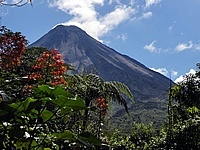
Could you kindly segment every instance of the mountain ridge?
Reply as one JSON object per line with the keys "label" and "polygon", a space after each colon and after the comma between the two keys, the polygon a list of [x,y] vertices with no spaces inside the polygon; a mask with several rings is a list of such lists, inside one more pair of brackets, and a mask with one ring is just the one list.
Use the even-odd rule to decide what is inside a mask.
{"label": "mountain ridge", "polygon": [[62,54],[65,61],[70,64],[77,70],[73,73],[80,73],[85,70],[90,71],[93,69],[97,69],[99,74],[103,79],[108,81],[112,81],[116,80],[122,82],[127,85],[135,96],[136,101],[139,100],[151,99],[152,98],[167,95],[167,90],[169,86],[170,79],[152,70],[151,70],[141,63],[130,57],[126,55],[122,54],[111,48],[101,43],[88,35],[86,32],[75,26],[68,26],[58,25],[43,36],[38,40],[28,47],[44,47],[48,49],[58,49],[61,54]]}

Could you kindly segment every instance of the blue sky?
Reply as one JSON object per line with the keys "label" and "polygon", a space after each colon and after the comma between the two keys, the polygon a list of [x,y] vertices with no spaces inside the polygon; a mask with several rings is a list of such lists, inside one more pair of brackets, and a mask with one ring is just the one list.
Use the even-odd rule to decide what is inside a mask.
{"label": "blue sky", "polygon": [[[35,41],[52,29],[56,24],[71,25],[77,25],[93,37],[119,52],[127,55],[135,59],[151,69],[159,72],[169,77],[171,73],[171,76],[174,81],[189,72],[194,72],[196,69],[196,65],[199,61],[200,55],[200,1],[198,0],[38,0],[40,1],[33,0],[33,7],[29,4],[22,7],[15,7],[1,6],[1,24],[14,31],[20,31],[29,41],[31,43]],[[20,1],[18,0],[6,0],[5,3],[10,3]]]}

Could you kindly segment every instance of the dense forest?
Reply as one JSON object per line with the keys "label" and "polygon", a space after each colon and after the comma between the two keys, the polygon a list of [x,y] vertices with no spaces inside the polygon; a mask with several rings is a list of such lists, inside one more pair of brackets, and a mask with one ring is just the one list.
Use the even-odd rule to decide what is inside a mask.
{"label": "dense forest", "polygon": [[116,126],[109,130],[108,126],[109,124],[108,115],[114,104],[122,105],[127,113],[127,117],[129,113],[126,101],[128,98],[133,102],[134,93],[132,94],[126,85],[117,81],[105,81],[99,76],[93,73],[73,74],[68,74],[67,71],[73,68],[62,59],[62,55],[56,50],[49,50],[42,48],[27,48],[27,41],[21,33],[17,32],[13,32],[5,27],[1,27],[0,34],[0,145],[1,149],[43,149],[47,150],[52,149],[113,149],[113,150],[122,149],[126,150],[133,149],[200,149],[200,138],[199,134],[200,126],[200,85],[199,81],[200,73],[200,65],[198,64],[196,74],[186,76],[182,82],[172,86],[168,91],[169,95],[168,104],[168,114],[163,127],[155,129],[152,123],[146,124],[143,122],[132,122],[127,126],[131,126],[129,133],[121,133]]}

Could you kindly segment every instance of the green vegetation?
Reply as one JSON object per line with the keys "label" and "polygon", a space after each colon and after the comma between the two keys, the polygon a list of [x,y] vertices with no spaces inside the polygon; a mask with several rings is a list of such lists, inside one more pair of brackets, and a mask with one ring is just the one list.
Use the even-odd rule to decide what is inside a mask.
{"label": "green vegetation", "polygon": [[[162,128],[153,125],[154,118],[149,118],[149,120],[140,120],[140,123],[130,119],[130,115],[136,118],[141,115],[147,115],[150,113],[148,109],[143,107],[139,113],[129,114],[126,98],[133,101],[133,97],[127,86],[119,82],[109,82],[105,81],[99,76],[95,74],[84,74],[68,75],[67,72],[70,66],[65,64],[57,50],[48,50],[41,48],[34,48],[26,49],[26,38],[19,33],[14,33],[4,27],[0,31],[0,129],[0,147],[3,149],[42,150],[57,149],[108,149],[119,150],[139,149],[143,150],[148,149],[200,149],[200,138],[199,134],[200,128],[200,71],[198,70],[195,75],[190,75],[186,76],[184,81],[173,86],[169,91],[168,112],[168,116]],[[123,121],[114,116],[115,123],[110,122],[112,113],[111,108],[117,106],[116,104],[122,105],[127,114]],[[119,128],[126,128],[126,132],[120,132]],[[163,116],[163,114],[157,114],[155,109],[155,117]],[[126,124],[124,120],[130,120]],[[197,68],[200,69],[199,63]]]}

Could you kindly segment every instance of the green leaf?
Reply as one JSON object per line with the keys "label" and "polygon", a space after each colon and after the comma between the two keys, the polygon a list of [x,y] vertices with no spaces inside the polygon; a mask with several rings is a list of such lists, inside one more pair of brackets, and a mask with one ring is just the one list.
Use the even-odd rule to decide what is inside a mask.
{"label": "green leaf", "polygon": [[75,111],[86,109],[85,103],[81,98],[77,97],[74,98],[76,99],[68,99],[66,105],[66,106],[70,107]]}
{"label": "green leaf", "polygon": [[92,134],[88,132],[85,132],[81,134],[77,137],[80,139],[82,140],[80,141],[85,141],[97,146],[100,146],[101,144],[101,140],[96,137]]}
{"label": "green leaf", "polygon": [[71,141],[76,140],[74,136],[70,130],[65,130],[64,132],[58,133],[53,133],[53,136],[57,138],[57,139],[68,140],[73,140]]}
{"label": "green leaf", "polygon": [[65,106],[70,108],[76,111],[79,110],[86,109],[86,107],[84,101],[78,97],[73,98],[69,98],[61,95],[59,96],[55,99],[51,101],[54,103],[59,107],[63,107]]}
{"label": "green leaf", "polygon": [[51,118],[54,119],[53,115],[54,115],[51,111],[47,110],[44,110],[41,114],[41,117],[45,123],[47,121]]}
{"label": "green leaf", "polygon": [[54,90],[53,89],[52,94],[56,97],[60,95],[62,95],[66,97],[72,97],[72,95],[67,92],[66,91],[63,87],[59,86],[56,86]]}
{"label": "green leaf", "polygon": [[28,107],[26,111],[30,111],[36,108],[36,107],[41,105],[42,103],[42,101],[36,100],[35,102],[31,102]]}
{"label": "green leaf", "polygon": [[31,109],[29,107],[30,103],[36,102],[37,100],[38,99],[34,99],[29,97],[29,99],[28,97],[25,101],[21,102],[17,102],[9,104],[9,106],[16,109],[20,112],[25,111],[27,111],[28,107],[30,111]]}
{"label": "green leaf", "polygon": [[72,109],[68,107],[62,107],[61,109],[61,113],[62,115],[66,114],[70,114],[68,113],[72,112]]}
{"label": "green leaf", "polygon": [[37,118],[38,116],[38,111],[34,109],[30,111],[30,116],[33,120],[33,118]]}
{"label": "green leaf", "polygon": [[133,103],[134,101],[134,99],[132,94],[129,88],[124,84],[120,82],[115,81],[111,81],[111,82],[106,82],[106,84],[109,84],[110,83],[111,85],[116,87],[117,91],[123,94],[125,94],[125,96],[127,96]]}
{"label": "green leaf", "polygon": [[36,147],[38,144],[34,139],[31,144],[32,147]]}
{"label": "green leaf", "polygon": [[46,93],[50,95],[52,91],[52,89],[55,89],[50,87],[51,86],[46,85],[42,85],[40,86],[35,90],[38,92],[42,92]]}
{"label": "green leaf", "polygon": [[52,100],[52,102],[58,106],[59,107],[61,107],[65,105],[67,101],[67,97],[63,96],[64,95],[59,95],[57,98]]}
{"label": "green leaf", "polygon": [[23,105],[25,112],[28,108],[30,103],[34,102],[38,99],[34,99],[29,97],[30,98],[27,98],[23,103]]}
{"label": "green leaf", "polygon": [[9,104],[9,106],[21,112],[22,111],[24,111],[23,102],[17,102]]}
{"label": "green leaf", "polygon": [[45,102],[47,101],[49,101],[53,100],[49,97],[45,97],[40,99]]}

